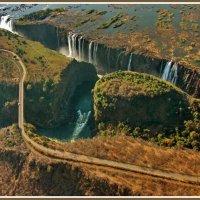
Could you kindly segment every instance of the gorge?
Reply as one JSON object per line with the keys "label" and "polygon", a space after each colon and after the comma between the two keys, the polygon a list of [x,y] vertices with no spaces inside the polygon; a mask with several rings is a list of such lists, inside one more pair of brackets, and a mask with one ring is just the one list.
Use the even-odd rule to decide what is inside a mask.
{"label": "gorge", "polygon": [[[184,90],[195,97],[199,97],[199,73],[196,71],[192,72],[187,68],[175,62],[156,58],[143,55],[138,55],[133,53],[129,53],[124,49],[117,49],[105,46],[106,44],[99,43],[95,40],[89,40],[83,35],[85,34],[75,33],[71,31],[67,32],[63,29],[47,23],[45,24],[29,24],[21,25],[17,23],[19,22],[13,24],[12,19],[8,16],[1,16],[1,27],[13,32],[15,31],[21,34],[30,39],[41,42],[47,47],[57,51],[63,54],[68,57],[74,58],[79,62],[84,62],[92,64],[96,67],[97,73],[101,75],[120,70],[134,71],[139,72],[143,72],[157,76],[164,80],[168,81]],[[76,118],[77,122],[81,121],[78,126],[73,128],[79,128],[86,124],[91,111],[87,113],[83,113],[82,114],[80,110],[76,110],[78,118]],[[36,33],[40,32],[40,34]]]}
{"label": "gorge", "polygon": [[[61,52],[62,53],[79,61],[82,61],[90,63],[96,66],[97,72],[99,74],[104,74],[119,70],[124,70],[142,72],[154,75],[170,82],[171,82],[189,94],[197,98],[200,98],[199,82],[200,76],[198,71],[177,63],[173,61],[171,62],[164,59],[156,58],[143,55],[139,55],[132,53],[127,53],[125,49],[116,49],[107,47],[105,44],[102,44],[95,41],[89,41],[82,35],[70,32],[66,35],[63,30],[59,30],[59,28],[47,24],[21,25],[16,24],[15,27],[16,31],[31,39],[41,42],[48,47]],[[39,30],[40,35],[36,34]]]}
{"label": "gorge", "polygon": [[26,77],[23,82],[24,94],[24,123],[21,130],[17,124],[18,107],[22,105],[18,100],[18,90],[21,72],[16,69],[16,57],[0,52],[0,168],[1,172],[0,177],[0,195],[98,195],[163,195],[199,195],[200,159],[200,99],[199,30],[198,22],[200,5],[184,5],[166,4],[160,5],[148,4],[69,4],[64,4],[24,4],[0,6],[0,49],[5,49],[19,56],[26,68]]}

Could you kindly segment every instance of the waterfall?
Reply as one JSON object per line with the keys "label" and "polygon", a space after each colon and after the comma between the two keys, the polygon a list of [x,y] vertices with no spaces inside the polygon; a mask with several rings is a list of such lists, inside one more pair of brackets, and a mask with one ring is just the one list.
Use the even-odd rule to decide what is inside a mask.
{"label": "waterfall", "polygon": [[131,69],[132,58],[133,56],[134,55],[130,54],[128,65],[128,71],[132,70]]}
{"label": "waterfall", "polygon": [[164,80],[168,80],[168,78],[170,71],[172,63],[172,61],[168,61],[166,65],[165,66],[162,76],[163,81]]}
{"label": "waterfall", "polygon": [[82,114],[81,110],[78,110],[78,118],[76,122],[76,125],[73,132],[72,139],[71,141],[74,141],[79,135],[86,125],[88,121],[89,117],[91,113],[91,111],[87,112],[83,112]]}
{"label": "waterfall", "polygon": [[77,37],[79,37],[75,34],[71,32],[69,32],[68,37],[68,50],[69,54],[68,56],[70,57],[77,58],[77,48],[76,50],[77,44]]}
{"label": "waterfall", "polygon": [[168,61],[166,65],[165,66],[162,76],[162,79],[170,82],[174,84],[176,84],[177,79],[178,75],[178,64],[176,63],[175,62],[172,66],[172,61]]}
{"label": "waterfall", "polygon": [[82,60],[85,61],[85,56],[84,47],[85,39],[83,37],[82,41],[81,54]]}
{"label": "waterfall", "polygon": [[76,43],[77,36],[78,35],[74,34],[72,36],[72,56],[75,58],[77,58],[77,54]]}
{"label": "waterfall", "polygon": [[92,55],[93,55],[92,52],[93,42],[92,40],[89,44],[89,49],[88,53],[89,59],[89,63],[92,63],[93,60]]}
{"label": "waterfall", "polygon": [[87,44],[88,51],[88,56],[86,59],[85,52],[85,46],[87,43],[85,41],[84,37],[74,33],[70,32],[69,32],[67,40],[68,42],[68,56],[76,59],[80,61],[82,61],[89,62],[89,63],[97,65],[97,59],[98,43],[94,43],[94,41],[90,41],[89,44],[88,46]]}
{"label": "waterfall", "polygon": [[83,37],[82,36],[78,38],[78,58],[81,62],[82,58],[82,50],[81,46],[82,48],[81,44]]}
{"label": "waterfall", "polygon": [[174,63],[171,69],[168,77],[168,81],[169,81],[175,85],[176,85],[176,83],[178,75],[178,67],[177,63]]}
{"label": "waterfall", "polygon": [[71,33],[72,35],[71,31],[68,36],[68,49],[69,55],[67,56],[72,57],[72,51],[71,38]]}
{"label": "waterfall", "polygon": [[93,64],[96,65],[97,65],[97,53],[98,47],[98,43],[94,43],[93,56]]}
{"label": "waterfall", "polygon": [[13,22],[11,17],[9,16],[11,15],[5,15],[7,16],[2,16],[0,22],[0,28],[5,29],[9,31],[14,33],[13,30]]}

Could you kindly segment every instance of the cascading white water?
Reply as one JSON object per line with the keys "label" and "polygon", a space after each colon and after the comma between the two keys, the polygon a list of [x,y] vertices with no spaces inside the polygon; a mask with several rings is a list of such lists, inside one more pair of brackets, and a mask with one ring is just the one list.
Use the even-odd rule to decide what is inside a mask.
{"label": "cascading white water", "polygon": [[[85,40],[83,37],[71,32],[69,32],[68,37],[68,56],[76,59],[77,60],[82,61],[89,62],[89,59],[92,63],[92,49],[91,51],[90,55],[89,53],[90,58],[85,59],[85,54],[84,50]],[[90,46],[89,48],[91,48]]]}
{"label": "cascading white water", "polygon": [[67,56],[72,57],[72,51],[71,38],[71,33],[72,35],[71,31],[68,36],[68,45],[69,55]]}
{"label": "cascading white water", "polygon": [[128,65],[128,71],[132,70],[131,69],[132,58],[133,56],[134,55],[130,54]]}
{"label": "cascading white water", "polygon": [[81,62],[82,58],[82,48],[81,44],[83,37],[82,36],[78,38],[78,58]]}
{"label": "cascading white water", "polygon": [[81,110],[78,110],[78,118],[76,122],[76,125],[74,129],[71,141],[74,141],[79,135],[86,125],[88,121],[89,117],[91,113],[91,111],[85,112],[82,113]]}
{"label": "cascading white water", "polygon": [[78,53],[76,48],[77,46],[76,41],[77,43],[77,35],[71,32],[70,32],[68,36],[68,52],[69,52],[68,56],[71,57],[78,59],[77,55]]}
{"label": "cascading white water", "polygon": [[178,64],[176,63],[174,63],[172,67],[172,61],[168,61],[166,65],[165,66],[162,76],[162,79],[170,82],[174,84],[176,84],[177,79],[178,75]]}
{"label": "cascading white water", "polygon": [[85,39],[83,37],[82,42],[81,53],[81,57],[83,61],[85,60],[85,56],[84,49]]}
{"label": "cascading white water", "polygon": [[[88,62],[95,65],[96,66],[100,66],[102,65],[98,62],[99,46],[95,41],[86,42],[86,41],[83,36],[80,35],[75,33],[69,32],[68,37],[68,56],[80,61]],[[107,72],[109,72],[111,71],[110,66],[111,68],[111,48],[107,48],[107,54],[105,59],[107,66]],[[119,64],[122,57],[123,55],[124,57],[125,53],[124,51],[121,51],[118,55],[116,63],[116,67],[118,68],[120,67]],[[131,68],[131,67],[133,59],[133,54],[130,54],[128,65],[127,67],[130,72]]]}
{"label": "cascading white water", "polygon": [[11,15],[5,15],[7,16],[2,16],[0,22],[0,28],[5,29],[11,32],[13,32],[13,22],[10,16]]}
{"label": "cascading white water", "polygon": [[172,61],[168,61],[165,66],[162,76],[162,79],[167,81],[168,79],[168,78],[170,71],[172,63]]}
{"label": "cascading white water", "polygon": [[76,40],[77,36],[78,35],[74,34],[72,36],[72,51],[73,55],[71,55],[75,58],[77,58],[77,53],[76,44]]}
{"label": "cascading white water", "polygon": [[93,55],[92,51],[93,43],[94,43],[92,40],[89,44],[88,57],[89,63],[92,63],[93,61],[92,55]]}
{"label": "cascading white water", "polygon": [[178,65],[175,63],[174,63],[171,69],[168,77],[168,81],[169,81],[175,85],[176,85],[176,83],[178,75]]}
{"label": "cascading white water", "polygon": [[98,47],[98,43],[94,43],[93,56],[93,64],[96,65],[97,65],[97,55]]}

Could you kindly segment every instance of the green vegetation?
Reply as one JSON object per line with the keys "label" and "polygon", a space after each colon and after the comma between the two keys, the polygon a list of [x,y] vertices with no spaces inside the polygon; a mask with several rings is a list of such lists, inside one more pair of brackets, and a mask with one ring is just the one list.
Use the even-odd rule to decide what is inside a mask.
{"label": "green vegetation", "polygon": [[161,80],[153,76],[145,74],[132,72],[123,72],[119,71],[119,72],[112,73],[105,76],[96,83],[94,90],[94,100],[95,118],[97,122],[102,123],[100,122],[117,125],[119,122],[127,124],[130,128],[139,127],[143,129],[148,129],[152,131],[171,130],[178,126],[182,128],[184,125],[184,120],[192,119],[189,101],[187,95],[171,84]]}
{"label": "green vegetation", "polygon": [[[126,81],[125,82],[124,84],[129,83],[131,87],[130,86],[129,90],[117,91],[120,92],[121,92],[121,94],[126,96],[131,95],[142,93],[145,95],[149,96],[150,95],[154,96],[157,95],[161,95],[170,91],[174,89],[173,85],[165,82],[153,76],[147,74],[141,73],[126,72],[122,71],[119,71],[112,73],[105,76],[98,81],[97,87],[103,85],[103,86],[105,89],[103,90],[107,90],[110,85],[109,86],[109,81],[111,81],[117,79],[122,82],[122,81]],[[114,92],[114,91],[112,91],[113,93],[111,94],[115,95]],[[131,92],[130,94],[128,93]]]}
{"label": "green vegetation", "polygon": [[24,129],[25,127],[25,132],[28,136],[29,137],[35,142],[39,144],[48,148],[54,149],[55,147],[51,144],[55,144],[60,142],[55,140],[50,139],[47,137],[36,134],[37,132],[37,130],[35,126],[31,124],[25,124]]}
{"label": "green vegetation", "polygon": [[97,15],[104,15],[108,12],[106,11],[99,11],[98,10]]}
{"label": "green vegetation", "polygon": [[14,125],[4,128],[3,127],[0,131],[0,142],[4,142],[2,143],[7,147],[12,147],[18,145],[20,145],[22,141],[21,134],[19,129],[17,125],[18,124],[12,124]]}
{"label": "green vegetation", "polygon": [[51,14],[51,10],[49,9],[45,10],[42,10],[28,14],[29,15],[24,15],[23,18],[19,19],[22,20],[32,20],[30,21],[38,20],[42,20],[50,16]]}
{"label": "green vegetation", "polygon": [[169,11],[165,9],[161,9],[163,10],[159,10],[158,13],[158,19],[156,23],[156,26],[159,28],[168,29],[172,26],[172,22],[174,15],[174,14]]}
{"label": "green vegetation", "polygon": [[87,18],[83,20],[79,23],[75,25],[77,26],[75,27],[78,27],[87,23],[91,21],[93,19]]}
{"label": "green vegetation", "polygon": [[114,126],[111,124],[101,123],[100,122],[98,126],[99,134],[106,137],[109,136],[113,137],[117,134],[122,134],[127,136],[131,136],[137,138],[141,138],[141,139],[156,143],[157,145],[162,146],[171,147],[176,146],[182,148],[189,148],[195,150],[200,151],[200,102],[199,100],[195,100],[191,105],[192,109],[193,119],[184,121],[184,126],[185,127],[181,128],[176,127],[175,129],[171,129],[171,130],[164,129],[161,131],[153,131],[146,128],[137,127],[133,128],[132,126],[132,128],[126,123],[121,123],[121,122]]}
{"label": "green vegetation", "polygon": [[103,136],[113,136],[120,132],[128,136],[131,136],[143,139],[157,144],[163,146],[167,146],[169,147],[174,146],[191,148],[195,150],[200,150],[200,100],[193,99],[171,84],[149,75],[132,72],[118,72],[112,73],[105,76],[97,82],[94,91],[95,118],[98,123],[99,134]]}
{"label": "green vegetation", "polygon": [[118,15],[117,13],[117,15],[113,17],[105,23],[98,27],[98,29],[105,29],[109,27],[114,23],[120,19],[123,15],[119,13]]}
{"label": "green vegetation", "polygon": [[113,27],[113,28],[117,28],[123,25],[124,24],[126,23],[124,21],[120,21],[116,23],[115,24]]}
{"label": "green vegetation", "polygon": [[[27,40],[20,36],[4,30],[0,30],[0,48],[9,50],[14,52],[23,60],[28,72],[27,81],[29,80],[33,81],[33,82],[47,79],[51,79],[55,81],[59,81],[61,74],[62,70],[66,68],[72,60],[56,52],[46,48],[38,42]],[[13,70],[16,70],[16,67],[12,67],[11,74]],[[1,71],[4,69],[0,69]],[[10,59],[14,60],[13,58]]]}
{"label": "green vegetation", "polygon": [[88,11],[87,10],[86,14],[91,14],[95,12],[95,9],[92,9]]}
{"label": "green vegetation", "polygon": [[10,59],[6,57],[7,56],[3,54],[5,53],[0,52],[0,80],[3,81],[3,80],[5,81],[7,80],[12,81],[16,81],[18,80],[19,72],[16,65],[14,65],[14,63]]}
{"label": "green vegetation", "polygon": [[56,14],[57,13],[65,11],[65,9],[63,8],[58,8],[54,9],[49,9],[37,11],[23,16],[23,17],[18,20],[21,21],[32,21],[43,20],[50,16],[52,16]]}

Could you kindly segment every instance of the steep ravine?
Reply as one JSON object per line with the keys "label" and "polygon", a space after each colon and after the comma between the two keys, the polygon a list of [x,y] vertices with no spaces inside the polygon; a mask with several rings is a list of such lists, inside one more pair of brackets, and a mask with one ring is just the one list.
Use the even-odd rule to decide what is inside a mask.
{"label": "steep ravine", "polygon": [[[110,48],[105,44],[100,44],[92,42],[83,36],[79,34],[75,34],[71,36],[75,42],[76,40],[74,50],[72,57],[76,57],[87,62],[91,62],[96,65],[98,73],[107,73],[112,72],[118,70],[130,70],[138,72],[142,72],[154,75],[158,77],[161,77],[165,66],[167,61],[160,58],[155,58],[148,56],[136,54],[125,53],[125,49],[116,49]],[[69,30],[58,28],[48,24],[36,24],[20,25],[15,25],[15,29],[22,34],[31,39],[39,41],[46,46],[55,50],[58,50],[63,47],[67,51],[64,53],[68,53],[68,42]],[[187,66],[181,63],[178,67],[178,75],[176,85],[184,91],[193,96],[200,99],[200,74],[198,70]],[[81,51],[84,52],[84,55],[79,56],[80,46],[81,42]],[[40,34],[37,34],[39,30]],[[91,49],[92,53],[89,53]],[[94,51],[96,47],[96,52]],[[90,61],[90,57],[92,58]]]}
{"label": "steep ravine", "polygon": [[[50,79],[45,80],[38,82],[25,82],[25,110],[25,121],[31,123],[37,125],[37,126],[49,128],[58,126],[69,121],[70,109],[70,100],[73,95],[75,90],[77,86],[86,81],[91,81],[95,82],[97,79],[97,74],[95,69],[93,65],[88,63],[80,62],[73,60],[61,73],[61,77],[58,82],[54,82]],[[18,89],[18,83],[10,84],[0,83],[0,87],[5,91],[3,100],[2,98],[0,103],[1,109],[1,126],[5,126],[15,122],[17,122],[17,117],[18,113],[17,109]]]}
{"label": "steep ravine", "polygon": [[[51,80],[33,85],[30,90],[26,89],[25,98],[25,118],[28,122],[32,123],[41,127],[45,127],[49,128],[58,126],[69,121],[70,117],[70,100],[73,95],[75,90],[77,86],[86,81],[91,81],[95,82],[97,80],[97,76],[96,71],[93,65],[86,63],[82,62],[80,63],[74,60],[73,60],[71,64],[62,72],[61,79],[58,83],[52,84]],[[28,83],[26,83],[26,88],[28,87]],[[35,107],[37,104],[37,110]]]}
{"label": "steep ravine", "polygon": [[1,95],[0,102],[0,128],[6,126],[15,122],[17,122],[17,109],[18,109],[17,105],[18,91],[18,87],[17,83],[9,83],[1,81],[0,82],[0,90],[3,95]]}

